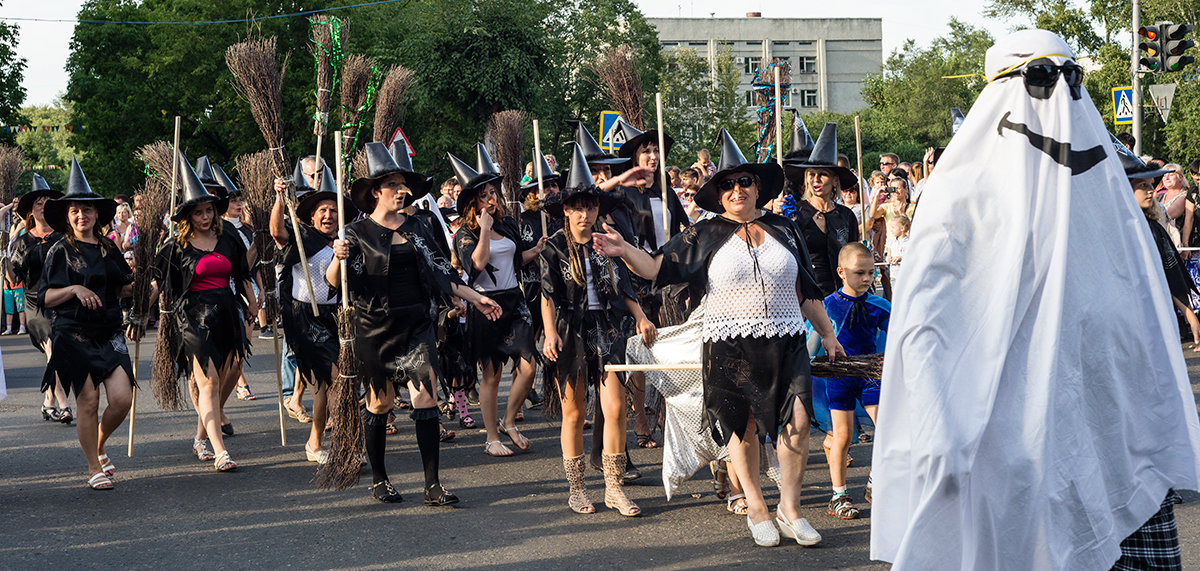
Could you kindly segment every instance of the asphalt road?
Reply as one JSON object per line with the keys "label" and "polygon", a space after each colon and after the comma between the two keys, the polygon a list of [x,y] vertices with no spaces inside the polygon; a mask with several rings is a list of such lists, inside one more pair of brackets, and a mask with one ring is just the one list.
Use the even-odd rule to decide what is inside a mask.
{"label": "asphalt road", "polygon": [[[714,495],[705,469],[668,503],[659,479],[660,451],[633,449],[633,457],[647,475],[626,489],[644,511],[640,518],[625,518],[603,507],[603,479],[599,472],[590,471],[587,480],[598,513],[580,516],[567,509],[557,426],[530,410],[521,429],[533,442],[533,451],[503,460],[483,455],[484,433],[464,430],[442,449],[442,482],[463,499],[456,508],[432,508],[421,505],[421,467],[410,421],[401,415],[398,435],[390,437],[387,461],[393,484],[406,498],[402,504],[383,505],[368,497],[369,470],[357,487],[341,492],[319,490],[312,482],[315,465],[305,462],[303,448],[309,427],[287,418],[288,447],[280,447],[271,343],[257,339],[247,372],[258,401],[231,400],[226,410],[238,434],[225,442],[241,469],[235,473],[215,473],[210,462],[200,464],[189,451],[196,421],[193,411],[161,411],[146,391],[139,399],[134,457],[125,456],[128,422],[108,446],[117,470],[115,492],[95,492],[85,487],[86,466],[72,427],[41,421],[37,384],[45,362],[24,337],[0,337],[9,395],[0,405],[0,569],[107,567],[172,569],[253,568],[663,568],[772,567],[814,569],[883,569],[887,566],[868,560],[869,505],[861,501],[871,454],[869,443],[852,447],[856,465],[848,470],[851,493],[864,517],[846,522],[824,514],[830,486],[819,439],[815,437],[804,489],[805,515],[825,538],[818,548],[803,548],[793,544],[767,549],[754,546],[742,517],[731,515]],[[1200,495],[1185,491],[1185,503],[1176,509],[1187,568],[1200,568]],[[1187,352],[1193,387],[1200,390],[1200,359]],[[149,344],[144,344],[142,371],[148,370]],[[778,494],[771,488],[767,502],[772,505]]]}

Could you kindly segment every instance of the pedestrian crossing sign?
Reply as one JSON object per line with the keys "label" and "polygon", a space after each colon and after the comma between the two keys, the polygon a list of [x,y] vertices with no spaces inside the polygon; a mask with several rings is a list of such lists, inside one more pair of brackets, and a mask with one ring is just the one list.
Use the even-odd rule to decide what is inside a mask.
{"label": "pedestrian crossing sign", "polygon": [[616,129],[617,119],[622,116],[617,111],[601,111],[601,127],[600,131],[601,135],[600,146],[603,151],[611,153],[615,153],[624,142],[624,133]]}
{"label": "pedestrian crossing sign", "polygon": [[1113,105],[1114,113],[1114,125],[1132,125],[1134,112],[1133,99],[1133,88],[1129,86],[1124,87],[1116,87],[1112,88]]}

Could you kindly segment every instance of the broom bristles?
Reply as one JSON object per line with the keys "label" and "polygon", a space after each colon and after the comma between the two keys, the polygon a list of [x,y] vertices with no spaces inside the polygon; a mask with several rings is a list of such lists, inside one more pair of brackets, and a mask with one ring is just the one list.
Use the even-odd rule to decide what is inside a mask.
{"label": "broom bristles", "polygon": [[601,87],[613,105],[627,123],[640,130],[645,130],[644,121],[643,87],[636,54],[628,45],[623,44],[608,48],[594,61],[587,64],[588,68],[600,79]]}
{"label": "broom bristles", "polygon": [[239,93],[250,105],[252,114],[272,155],[272,163],[278,176],[286,176],[289,163],[283,138],[281,83],[286,68],[287,56],[281,65],[276,61],[276,37],[264,38],[248,38],[227,48],[225,56],[226,62],[237,83]]}
{"label": "broom bristles", "polygon": [[342,122],[341,128],[343,137],[343,153],[348,154],[352,152],[356,142],[356,137],[361,125],[362,114],[365,110],[374,62],[369,58],[360,54],[355,54],[347,57],[343,67],[340,88],[340,102]]}
{"label": "broom bristles", "polygon": [[[325,136],[328,120],[328,114],[332,100],[332,92],[335,82],[335,71],[333,58],[339,55],[333,52],[333,17],[326,14],[319,14],[310,19],[311,26],[312,42],[311,50],[315,57],[316,75],[316,108],[317,114],[314,123],[314,134],[318,136]],[[338,27],[340,45],[344,46],[347,35],[347,29],[343,21]]]}
{"label": "broom bristles", "polygon": [[847,377],[873,379],[881,379],[884,355],[880,353],[873,354],[841,357],[831,364],[826,356],[821,356],[811,362],[811,375],[822,377]]}
{"label": "broom bristles", "polygon": [[369,169],[365,150],[358,150],[353,156],[351,160],[351,173],[354,178],[359,178],[367,176],[369,173]]}
{"label": "broom bristles", "polygon": [[0,145],[0,206],[11,203],[15,194],[16,186],[20,171],[21,164],[25,158],[23,151],[18,147]]}
{"label": "broom bristles", "polygon": [[488,134],[495,151],[503,179],[504,198],[508,202],[510,210],[518,213],[518,223],[520,209],[512,206],[518,203],[521,177],[523,173],[522,155],[525,117],[524,112],[517,110],[505,110],[493,114],[489,121]]}
{"label": "broom bristles", "polygon": [[359,409],[358,380],[359,363],[354,350],[354,307],[339,308],[337,316],[339,340],[341,344],[338,363],[339,375],[334,379],[329,398],[333,434],[330,444],[329,463],[319,469],[315,479],[319,487],[345,490],[358,482],[361,470],[361,459],[364,449],[364,429]]}
{"label": "broom bristles", "polygon": [[142,198],[142,206],[135,214],[135,223],[139,233],[138,239],[133,249],[135,273],[135,279],[133,284],[131,317],[135,317],[135,340],[140,340],[144,334],[149,308],[153,305],[150,296],[150,270],[163,236],[165,228],[162,222],[168,206],[167,184],[163,184],[150,176],[138,193]]}
{"label": "broom bristles", "polygon": [[240,156],[235,159],[235,168],[241,182],[251,226],[255,229],[254,242],[260,261],[267,270],[260,272],[264,290],[263,305],[266,322],[273,323],[278,313],[278,301],[275,295],[276,276],[274,270],[275,244],[269,233],[270,214],[275,200],[273,167],[271,151],[266,150]]}
{"label": "broom bristles", "polygon": [[411,85],[414,75],[414,71],[399,65],[388,68],[378,92],[377,101],[374,117],[373,134],[373,141],[384,142],[398,129],[401,112],[401,105]]}
{"label": "broom bristles", "polygon": [[[163,410],[182,410],[185,400],[179,386],[179,373],[176,360],[179,347],[179,332],[174,314],[166,311],[166,307],[160,307],[160,315],[158,335],[151,364],[151,385],[157,403]],[[169,306],[171,301],[167,295],[160,297],[160,303]]]}

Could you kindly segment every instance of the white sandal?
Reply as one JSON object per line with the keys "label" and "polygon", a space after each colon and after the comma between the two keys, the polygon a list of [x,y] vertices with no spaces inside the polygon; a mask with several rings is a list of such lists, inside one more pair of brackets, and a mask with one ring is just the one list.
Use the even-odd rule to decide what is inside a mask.
{"label": "white sandal", "polygon": [[[509,457],[514,455],[511,449],[507,448],[499,439],[495,441],[486,441],[484,447],[485,454],[495,457]],[[507,451],[509,454],[495,454],[490,451],[492,445],[499,445],[503,451]]]}
{"label": "white sandal", "polygon": [[115,467],[107,455],[108,454],[103,454],[98,457],[101,467],[102,472],[107,476],[111,478],[115,473]]}
{"label": "white sandal", "polygon": [[94,490],[103,491],[115,489],[113,483],[103,472],[96,472],[87,482],[90,488]]}
{"label": "white sandal", "polygon": [[214,461],[214,466],[217,471],[224,472],[232,472],[237,470],[238,466],[231,458],[227,450],[217,455]]}
{"label": "white sandal", "polygon": [[819,544],[823,537],[813,528],[805,518],[798,518],[795,522],[789,521],[785,515],[777,511],[775,521],[778,525],[782,535],[795,540],[799,545],[806,546],[813,546]]}

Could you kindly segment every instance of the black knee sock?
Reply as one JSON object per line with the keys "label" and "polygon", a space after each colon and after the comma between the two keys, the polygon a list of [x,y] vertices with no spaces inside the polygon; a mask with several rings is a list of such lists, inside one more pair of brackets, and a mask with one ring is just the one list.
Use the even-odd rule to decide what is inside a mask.
{"label": "black knee sock", "polygon": [[425,488],[427,489],[439,483],[439,467],[440,433],[437,408],[432,408],[414,409],[412,414],[417,442],[423,463],[425,479]]}
{"label": "black knee sock", "polygon": [[366,451],[371,466],[373,485],[388,479],[384,463],[386,436],[385,427],[389,413],[377,414],[364,410],[362,415],[364,422]]}

